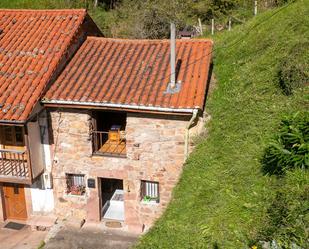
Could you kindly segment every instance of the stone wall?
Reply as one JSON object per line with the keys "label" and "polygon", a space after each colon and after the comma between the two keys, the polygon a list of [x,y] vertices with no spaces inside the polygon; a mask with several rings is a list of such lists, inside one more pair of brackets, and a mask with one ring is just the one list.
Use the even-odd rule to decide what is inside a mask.
{"label": "stone wall", "polygon": [[[173,188],[176,184],[182,171],[182,167],[184,160],[184,145],[185,129],[191,117],[183,118],[168,115],[135,114],[131,113],[127,114],[126,136],[127,140],[127,158],[92,156],[92,147],[89,132],[90,112],[83,110],[67,110],[63,111],[50,110],[54,156],[53,173],[55,204],[55,211],[58,216],[64,216],[71,215],[91,221],[100,221],[99,211],[100,201],[99,195],[100,189],[98,182],[98,177],[123,179],[125,196],[125,222],[129,230],[140,230],[149,228],[153,223],[155,219],[159,217],[171,198]],[[66,194],[65,173],[85,174],[85,178],[96,178],[96,188],[87,188],[85,196],[71,196]],[[141,202],[140,192],[141,180],[159,181],[160,195],[160,204],[146,204]]]}

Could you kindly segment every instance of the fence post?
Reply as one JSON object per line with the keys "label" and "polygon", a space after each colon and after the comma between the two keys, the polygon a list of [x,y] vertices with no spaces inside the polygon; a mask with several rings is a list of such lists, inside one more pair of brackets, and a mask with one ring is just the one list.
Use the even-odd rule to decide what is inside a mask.
{"label": "fence post", "polygon": [[254,3],[254,15],[257,15],[258,8],[258,4],[257,0],[255,0]]}
{"label": "fence post", "polygon": [[203,35],[203,30],[202,23],[200,18],[198,18],[199,25],[200,29],[200,35]]}
{"label": "fence post", "polygon": [[228,25],[228,31],[231,31],[231,18],[229,18]]}
{"label": "fence post", "polygon": [[211,34],[214,35],[214,19],[212,19],[211,22]]}

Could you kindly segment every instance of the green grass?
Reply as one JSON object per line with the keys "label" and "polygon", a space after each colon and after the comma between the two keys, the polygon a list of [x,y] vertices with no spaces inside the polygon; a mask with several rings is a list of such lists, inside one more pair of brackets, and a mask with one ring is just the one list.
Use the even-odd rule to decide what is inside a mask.
{"label": "green grass", "polygon": [[37,249],[43,249],[45,245],[45,242],[43,241],[41,241]]}
{"label": "green grass", "polygon": [[[290,49],[301,41],[308,40],[309,36],[309,0],[300,0],[295,3],[281,9],[278,13],[274,15],[278,10],[269,11],[256,17],[246,24],[236,28],[231,32],[222,33],[215,37],[215,48],[214,68],[218,82],[215,90],[206,104],[207,111],[211,114],[213,120],[206,126],[210,134],[198,146],[187,162],[181,179],[174,192],[174,197],[163,217],[159,219],[152,230],[142,238],[137,248],[248,248],[249,243],[256,238],[267,222],[267,210],[274,198],[279,184],[276,178],[263,175],[261,171],[260,159],[267,143],[276,131],[282,117],[286,114],[309,108],[308,87],[296,90],[292,96],[284,96],[277,85],[277,69],[281,59],[288,53]],[[221,48],[235,43],[233,47]],[[250,29],[260,23],[257,28]]]}

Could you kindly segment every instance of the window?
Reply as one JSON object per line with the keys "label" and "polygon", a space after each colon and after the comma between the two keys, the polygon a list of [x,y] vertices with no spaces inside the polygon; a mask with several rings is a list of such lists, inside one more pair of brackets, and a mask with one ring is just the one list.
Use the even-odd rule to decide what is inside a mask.
{"label": "window", "polygon": [[23,127],[15,126],[4,126],[3,129],[4,137],[3,135],[4,141],[2,142],[6,145],[19,146],[24,146],[24,136]]}
{"label": "window", "polygon": [[158,182],[148,181],[141,181],[141,195],[142,201],[152,203],[159,203],[159,184]]}
{"label": "window", "polygon": [[91,127],[93,154],[98,155],[113,156],[122,157],[126,157],[126,134],[125,130],[126,126],[126,113],[116,112],[94,112]]}
{"label": "window", "polygon": [[67,194],[78,195],[84,195],[85,193],[86,186],[85,185],[84,175],[80,174],[66,174],[67,192]]}

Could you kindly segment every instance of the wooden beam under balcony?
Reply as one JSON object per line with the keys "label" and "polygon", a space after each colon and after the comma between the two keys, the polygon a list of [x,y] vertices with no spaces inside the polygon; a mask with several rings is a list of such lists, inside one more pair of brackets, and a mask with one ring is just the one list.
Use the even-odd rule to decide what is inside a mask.
{"label": "wooden beam under balcony", "polygon": [[22,150],[0,149],[0,182],[6,182],[26,184],[30,184],[32,183],[31,174],[31,169],[29,163],[28,164],[27,150]]}

